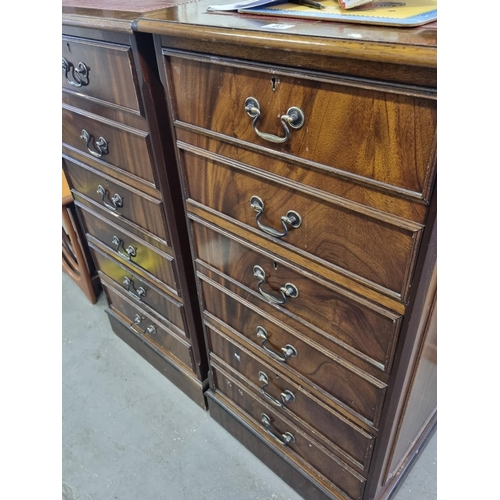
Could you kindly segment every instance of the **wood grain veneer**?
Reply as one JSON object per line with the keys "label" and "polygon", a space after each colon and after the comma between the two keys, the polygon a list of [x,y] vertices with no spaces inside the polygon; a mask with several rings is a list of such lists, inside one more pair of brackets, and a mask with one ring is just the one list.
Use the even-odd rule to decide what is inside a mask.
{"label": "wood grain veneer", "polygon": [[[81,152],[88,158],[96,157],[92,153],[97,153],[95,142],[102,136],[107,142],[107,148],[105,153],[98,159],[102,162],[136,177],[154,186],[155,180],[151,163],[149,138],[147,133],[124,126],[116,122],[109,121],[98,116],[85,113],[75,108],[63,105],[62,116],[63,127],[62,132],[63,143],[68,147]],[[86,130],[92,137],[88,145],[86,141],[81,138],[82,130]]]}
{"label": "wood grain veneer", "polygon": [[[141,113],[139,97],[139,91],[130,46],[72,37],[62,35],[62,55],[73,67],[66,76],[63,71],[62,87],[67,91],[73,91],[99,101],[115,104],[136,113]],[[88,83],[76,88],[71,83],[73,70],[81,63],[85,64],[88,71],[87,77]]]}
{"label": "wood grain veneer", "polygon": [[[206,393],[211,415],[307,499],[380,500],[390,497],[435,425],[436,291],[436,235],[437,23],[406,29],[298,20],[278,33],[272,26],[283,19],[205,12],[212,1],[131,4],[129,0],[67,0],[63,1],[64,51],[73,47],[88,58],[94,85],[79,94],[63,83],[63,107],[67,122],[64,158],[74,196],[88,226],[88,239],[111,301],[108,313],[115,332],[202,406],[208,368],[211,387]],[[291,105],[303,109],[306,123],[283,144],[271,143],[258,136],[243,105],[249,95],[261,104],[260,131],[284,137],[280,118]],[[103,126],[116,146],[115,157],[94,158],[76,139],[82,124]],[[265,201],[261,223],[277,229],[286,210],[295,210],[303,216],[303,224],[283,237],[264,233],[248,198],[255,194]],[[151,258],[142,267],[117,254],[106,242],[114,231],[137,242]],[[124,188],[133,211],[115,217],[95,194],[97,182],[104,182],[110,191]],[[131,321],[134,314],[156,323],[165,332],[160,343]],[[108,88],[94,78],[101,63],[117,68]],[[280,288],[288,282],[297,284],[299,296],[281,301]],[[122,284],[125,276],[148,293],[139,299]],[[277,402],[285,390],[295,391],[296,400],[282,407]],[[259,284],[252,272],[254,264],[264,267],[267,279]],[[282,357],[287,343],[297,348],[297,356]],[[280,435],[291,431],[297,440],[285,446]],[[258,325],[269,333],[266,342],[256,334]],[[265,396],[259,371],[268,375]],[[262,422],[262,412],[269,414],[270,424]]]}
{"label": "wood grain veneer", "polygon": [[[64,157],[65,171],[69,181],[75,191],[90,198],[99,205],[103,206],[107,209],[109,214],[119,220],[117,216],[137,225],[143,230],[155,235],[170,245],[161,201],[138,191],[119,180],[112,179],[89,167],[68,157]],[[118,194],[122,201],[121,206],[114,206],[110,198]],[[105,191],[104,197],[98,190],[100,185]]]}
{"label": "wood grain veneer", "polygon": [[[173,120],[194,125],[231,138],[237,138],[254,146],[263,146],[311,161],[416,193],[428,192],[429,179],[427,173],[431,165],[436,127],[436,101],[427,97],[385,91],[384,86],[368,85],[347,85],[343,83],[328,83],[317,77],[289,72],[265,66],[244,65],[224,60],[205,60],[195,55],[179,56],[166,50],[164,54],[167,71],[171,75],[170,90],[173,95]],[[252,119],[245,111],[244,101],[250,96],[257,99],[261,107],[261,115],[257,124],[260,130],[282,137],[284,128],[276,117],[284,115],[291,106],[300,107],[305,117],[304,127],[291,131],[292,140],[282,145],[273,145],[256,135],[251,125]]]}
{"label": "wood grain veneer", "polygon": [[[288,468],[285,479],[312,498],[325,494],[329,498],[383,499],[389,496],[415,454],[408,437],[417,434],[418,443],[430,430],[433,417],[426,418],[431,401],[415,421],[402,410],[426,397],[424,385],[433,379],[420,374],[413,385],[418,357],[407,355],[420,343],[411,313],[427,291],[421,280],[432,254],[429,245],[434,223],[436,183],[436,25],[408,31],[327,23],[296,22],[281,34],[273,33],[269,19],[233,16],[230,28],[222,15],[203,16],[207,1],[180,8],[145,14],[133,25],[136,29],[155,33],[156,50],[174,130],[185,205],[190,223],[191,245],[198,272],[198,291],[204,314],[211,369],[209,404],[215,418],[277,471],[287,470],[286,463],[309,478],[317,490],[306,489]],[[357,488],[330,477],[316,457],[293,452],[293,443],[279,443],[279,435],[294,426],[317,440],[320,417],[313,405],[299,415],[293,413],[293,404],[272,410],[278,438],[273,441],[258,412],[272,404],[287,387],[299,388],[356,424],[374,438],[374,453],[365,471],[366,484]],[[292,105],[304,111],[305,124],[286,138],[280,119]],[[301,215],[302,224],[279,235],[267,229],[283,230],[289,223],[282,218],[289,209]],[[255,123],[245,110],[245,101],[250,95],[259,101],[261,115]],[[329,440],[321,429],[319,442],[341,461],[347,459],[343,450],[328,445]],[[258,375],[263,366],[272,375],[266,387],[275,399],[261,392]],[[261,198],[266,206],[257,223],[252,195]],[[297,286],[297,297],[284,295],[289,283]],[[264,268],[265,279],[254,277],[254,265]],[[269,445],[277,450],[272,459],[266,449]],[[428,311],[417,308],[423,322]],[[259,435],[261,445],[249,436]],[[263,342],[262,327],[269,333]]]}
{"label": "wood grain veneer", "polygon": [[94,2],[95,9],[89,9],[89,4],[72,2],[72,8],[63,2],[63,47],[62,122],[63,165],[101,281],[104,286],[109,306],[107,311],[113,331],[202,407],[207,407],[203,393],[207,383],[207,361],[204,353],[201,317],[197,302],[192,263],[184,257],[190,253],[186,227],[177,223],[183,208],[177,208],[180,190],[179,180],[175,165],[160,137],[160,131],[168,130],[167,113],[157,67],[151,63],[153,45],[151,36],[132,35],[131,24],[135,16],[120,10],[126,3],[115,2],[116,11],[98,11],[97,6],[105,7],[104,3]]}

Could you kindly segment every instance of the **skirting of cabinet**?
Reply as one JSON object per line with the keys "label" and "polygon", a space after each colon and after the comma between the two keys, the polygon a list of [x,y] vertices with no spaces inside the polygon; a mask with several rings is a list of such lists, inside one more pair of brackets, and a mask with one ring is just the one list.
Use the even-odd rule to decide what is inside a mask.
{"label": "skirting of cabinet", "polygon": [[108,315],[111,326],[115,334],[131,347],[177,387],[193,400],[193,401],[206,411],[207,405],[204,393],[208,384],[208,380],[202,383],[182,372],[175,366],[145,343],[129,326],[124,324],[116,314],[111,309],[107,308],[106,312]]}
{"label": "skirting of cabinet", "polygon": [[[205,393],[207,399],[210,416],[241,443],[292,488],[308,500],[331,500],[335,498],[328,494],[322,485],[313,483],[307,476],[276,447],[268,445],[247,423],[236,415],[232,410],[225,406],[211,390]],[[348,497],[339,496],[335,500],[341,499],[344,500]]]}
{"label": "skirting of cabinet", "polygon": [[[338,497],[328,494],[320,484],[316,484],[308,477],[276,447],[270,445],[263,441],[252,427],[224,404],[212,390],[208,390],[205,394],[207,400],[210,416],[258,458],[292,488],[308,500],[345,500],[349,498],[340,494]],[[379,496],[379,500],[388,500],[392,498],[399,488],[415,463],[413,459],[425,446],[434,433],[437,426],[437,419],[433,418],[422,433],[409,454],[406,462],[392,479],[386,483],[384,492]]]}

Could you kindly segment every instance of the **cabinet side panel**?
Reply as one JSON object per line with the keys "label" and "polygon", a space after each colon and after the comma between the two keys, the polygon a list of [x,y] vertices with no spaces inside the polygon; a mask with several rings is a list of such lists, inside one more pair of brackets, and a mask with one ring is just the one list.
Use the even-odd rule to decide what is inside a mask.
{"label": "cabinet side panel", "polygon": [[437,222],[436,218],[437,198],[437,188],[433,194],[412,289],[412,297],[404,318],[386,399],[382,415],[380,428],[372,460],[365,494],[366,500],[380,500],[389,498],[393,494],[433,430],[436,422],[436,373],[435,362],[424,362],[425,356],[434,357],[426,348],[427,343],[435,345],[436,324],[437,270]]}
{"label": "cabinet side panel", "polygon": [[437,404],[437,319],[436,296],[435,297],[426,327],[425,337],[414,377],[402,417],[400,430],[396,441],[392,458],[389,468],[388,479],[395,475],[400,467],[412,450],[430,420],[435,415]]}

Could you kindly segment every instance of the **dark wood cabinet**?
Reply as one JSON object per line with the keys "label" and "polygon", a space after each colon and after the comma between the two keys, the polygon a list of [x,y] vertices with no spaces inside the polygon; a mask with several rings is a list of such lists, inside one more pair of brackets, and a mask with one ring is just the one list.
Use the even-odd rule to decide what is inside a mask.
{"label": "dark wood cabinet", "polygon": [[[419,301],[434,301],[436,163],[436,97],[434,77],[423,78],[430,60],[414,59],[412,69],[389,70],[399,63],[388,54],[390,29],[360,28],[368,42],[377,46],[379,54],[364,55],[365,44],[354,44],[341,56],[342,27],[334,24],[329,35],[301,22],[277,36],[264,22],[237,15],[233,30],[223,15],[200,16],[207,1],[143,17],[136,27],[156,33],[156,47],[175,135],[210,364],[209,408],[212,416],[307,498],[370,499],[387,497],[435,423],[435,366],[424,362],[423,346],[433,337],[429,310],[419,309]],[[402,33],[397,48],[415,52],[420,44],[435,52],[435,26]],[[326,49],[319,55],[315,41]],[[266,46],[258,37],[265,34]]]}
{"label": "dark wood cabinet", "polygon": [[176,219],[183,211],[176,165],[164,153],[165,144],[159,140],[162,123],[168,120],[157,68],[145,62],[146,54],[153,54],[152,36],[132,34],[129,21],[129,34],[116,29],[104,30],[63,24],[62,136],[63,168],[68,179],[82,225],[108,301],[108,315],[116,333],[199,404],[206,409],[204,393],[207,382],[207,363],[185,224],[178,224]]}
{"label": "dark wood cabinet", "polygon": [[87,56],[89,80],[101,66],[104,75],[80,91],[66,78],[82,79],[83,68],[63,70],[63,155],[65,167],[109,303],[109,318],[116,332],[201,404],[204,388],[211,416],[307,499],[380,500],[390,496],[436,425],[436,155],[437,105],[436,78],[436,23],[409,29],[299,21],[280,31],[267,19],[205,12],[211,0],[202,0],[153,11],[113,8],[101,20],[110,32],[95,24],[85,9],[67,8],[62,55],[74,65]]}

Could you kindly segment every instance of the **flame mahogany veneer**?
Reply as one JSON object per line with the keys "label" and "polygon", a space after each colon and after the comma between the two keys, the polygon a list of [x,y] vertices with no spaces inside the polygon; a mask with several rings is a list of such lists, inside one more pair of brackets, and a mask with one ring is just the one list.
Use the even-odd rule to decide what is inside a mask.
{"label": "flame mahogany veneer", "polygon": [[389,498],[436,426],[436,129],[437,125],[436,54],[437,22],[412,29],[265,18],[205,12],[211,0],[143,5],[138,13],[129,2],[97,0],[85,3],[68,0],[63,7],[63,163],[109,303],[108,314],[114,331],[204,408],[207,401],[210,415],[306,499],[378,500]]}

